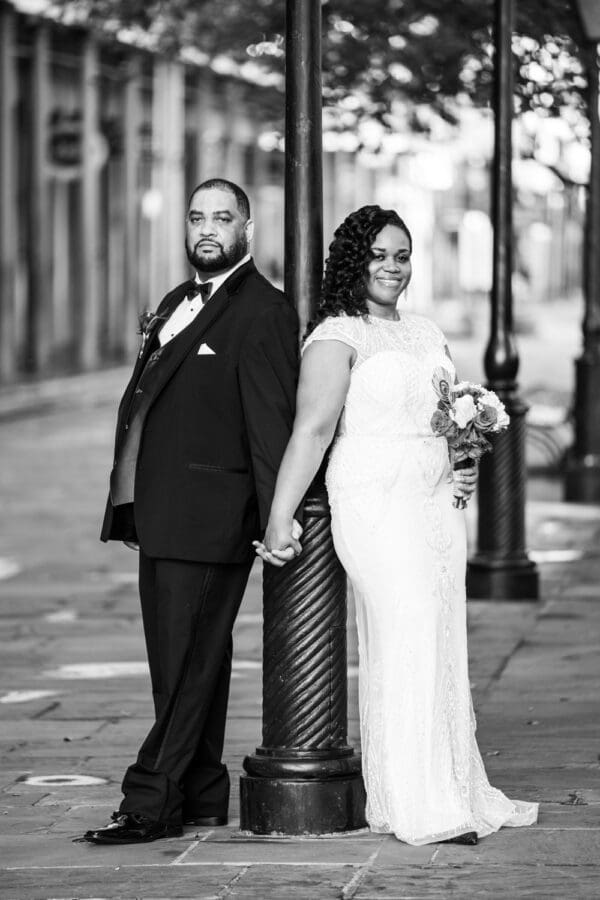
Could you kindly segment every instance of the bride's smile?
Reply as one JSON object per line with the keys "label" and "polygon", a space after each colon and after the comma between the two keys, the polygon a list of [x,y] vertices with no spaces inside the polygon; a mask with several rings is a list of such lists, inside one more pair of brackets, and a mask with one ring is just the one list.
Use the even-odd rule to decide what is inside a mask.
{"label": "bride's smile", "polygon": [[398,298],[408,285],[412,274],[411,259],[412,244],[408,235],[399,227],[389,224],[384,227],[377,236],[371,250],[365,280],[367,292],[366,303],[371,315],[387,318],[395,318]]}

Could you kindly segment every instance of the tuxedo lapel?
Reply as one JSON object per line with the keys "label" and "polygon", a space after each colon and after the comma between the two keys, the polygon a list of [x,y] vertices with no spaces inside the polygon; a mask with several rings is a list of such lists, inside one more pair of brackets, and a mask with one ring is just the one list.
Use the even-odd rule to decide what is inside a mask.
{"label": "tuxedo lapel", "polygon": [[[144,354],[140,362],[147,358],[146,366],[152,366],[155,362],[160,365],[153,380],[150,403],[158,396],[187,356],[198,344],[204,335],[228,307],[234,294],[238,291],[241,285],[250,272],[255,271],[255,264],[251,260],[235,272],[215,293],[207,302],[192,323],[188,326],[166,345],[169,351],[162,360],[160,349],[148,357]],[[140,379],[143,383],[143,374]]]}
{"label": "tuxedo lapel", "polygon": [[183,285],[174,290],[166,297],[157,310],[156,317],[157,321],[154,324],[144,344],[137,357],[132,377],[132,381],[136,383],[147,361],[158,334],[165,323],[181,302],[185,298],[186,293]]}
{"label": "tuxedo lapel", "polygon": [[156,315],[157,319],[150,332],[147,339],[138,353],[130,380],[125,390],[119,409],[119,421],[128,412],[133,395],[145,366],[147,362],[158,334],[163,325],[186,295],[184,284],[182,284],[167,295],[158,307]]}

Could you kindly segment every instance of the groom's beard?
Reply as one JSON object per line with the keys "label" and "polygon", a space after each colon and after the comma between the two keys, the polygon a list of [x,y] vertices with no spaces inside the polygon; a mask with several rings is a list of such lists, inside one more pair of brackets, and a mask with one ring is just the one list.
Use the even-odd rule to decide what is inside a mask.
{"label": "groom's beard", "polygon": [[196,252],[199,242],[191,249],[186,240],[186,252],[188,259],[191,264],[198,272],[207,273],[229,269],[238,263],[248,253],[248,241],[244,233],[242,234],[233,245],[226,250],[219,242],[215,241],[211,242],[219,247],[220,252],[215,256],[210,259],[203,258]]}

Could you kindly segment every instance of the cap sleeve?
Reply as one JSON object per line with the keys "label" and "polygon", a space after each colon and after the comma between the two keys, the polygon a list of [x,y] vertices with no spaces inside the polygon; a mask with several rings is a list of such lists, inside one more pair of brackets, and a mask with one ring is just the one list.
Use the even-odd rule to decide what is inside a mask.
{"label": "cap sleeve", "polygon": [[444,349],[448,343],[445,335],[438,325],[430,318],[414,313],[403,313],[406,319],[413,322],[413,327],[420,338],[429,348],[439,348]]}
{"label": "cap sleeve", "polygon": [[303,344],[302,348],[302,352],[315,341],[326,340],[335,340],[344,343],[353,349],[358,351],[360,348],[360,335],[358,326],[359,322],[358,317],[339,316],[337,317],[329,317],[322,322],[308,335]]}

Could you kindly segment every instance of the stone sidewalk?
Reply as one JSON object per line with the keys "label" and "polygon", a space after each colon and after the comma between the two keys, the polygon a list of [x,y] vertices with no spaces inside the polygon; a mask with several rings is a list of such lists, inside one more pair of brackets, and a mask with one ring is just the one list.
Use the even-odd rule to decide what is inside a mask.
{"label": "stone sidewalk", "polygon": [[[1,659],[0,898],[7,900],[91,900],[95,898],[286,900],[399,900],[403,898],[591,898],[600,895],[600,750],[598,685],[600,678],[600,509],[559,503],[556,486],[541,481],[531,485],[528,513],[528,540],[541,569],[543,598],[538,604],[471,602],[469,609],[471,672],[481,748],[491,781],[511,796],[541,801],[540,824],[527,830],[504,830],[472,848],[441,844],[415,848],[369,833],[317,839],[255,838],[238,832],[238,795],[234,789],[231,824],[227,829],[187,829],[184,837],[137,848],[106,849],[73,842],[87,827],[103,823],[118,803],[120,777],[150,723],[151,705],[135,585],[135,554],[116,546],[101,546],[97,538],[111,451],[115,397],[122,383],[118,372],[89,379],[83,395],[67,380],[55,400],[30,405],[15,403],[0,423],[4,465],[0,473],[4,525],[0,537],[0,621]],[[226,751],[235,789],[243,756],[260,743],[260,673],[261,648],[260,571],[255,571],[236,627],[236,652]],[[358,746],[355,634],[350,627],[350,740]]]}

